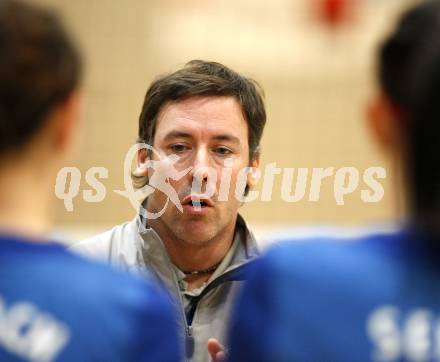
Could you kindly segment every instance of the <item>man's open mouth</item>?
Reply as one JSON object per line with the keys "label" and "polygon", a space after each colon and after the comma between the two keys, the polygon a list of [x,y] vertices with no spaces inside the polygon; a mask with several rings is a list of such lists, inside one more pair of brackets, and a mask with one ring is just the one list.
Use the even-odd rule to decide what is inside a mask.
{"label": "man's open mouth", "polygon": [[189,195],[182,200],[182,205],[185,206],[191,206],[195,208],[200,208],[209,207],[213,206],[213,201],[209,198],[203,195]]}
{"label": "man's open mouth", "polygon": [[192,201],[191,200],[192,206],[197,207],[204,207],[209,205],[204,201],[193,200]]}

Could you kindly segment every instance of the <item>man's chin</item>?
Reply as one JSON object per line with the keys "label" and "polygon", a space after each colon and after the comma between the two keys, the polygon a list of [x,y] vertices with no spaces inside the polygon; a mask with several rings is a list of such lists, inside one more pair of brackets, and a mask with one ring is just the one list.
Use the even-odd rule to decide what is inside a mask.
{"label": "man's chin", "polygon": [[206,232],[202,231],[199,232],[192,230],[189,232],[185,233],[184,237],[182,238],[184,239],[186,243],[196,245],[206,244],[207,243],[213,239],[213,233],[205,231]]}
{"label": "man's chin", "polygon": [[183,228],[184,231],[182,236],[182,240],[189,244],[195,245],[199,245],[206,244],[214,238],[216,234],[214,230],[205,226],[198,226],[193,225],[189,226]]}
{"label": "man's chin", "polygon": [[201,245],[213,240],[218,233],[218,219],[216,219],[216,215],[195,215],[183,213],[179,213],[176,218],[175,215],[173,225],[168,226],[172,229],[176,230],[179,238],[189,244],[197,245],[196,244]]}

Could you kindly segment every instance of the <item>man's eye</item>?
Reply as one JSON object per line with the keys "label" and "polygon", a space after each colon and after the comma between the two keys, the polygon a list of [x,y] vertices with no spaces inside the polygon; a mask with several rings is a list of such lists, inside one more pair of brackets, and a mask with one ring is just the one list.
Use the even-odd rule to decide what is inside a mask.
{"label": "man's eye", "polygon": [[170,150],[174,153],[179,153],[183,152],[188,149],[185,145],[180,144],[170,145]]}
{"label": "man's eye", "polygon": [[220,155],[225,156],[223,155],[228,155],[232,153],[232,151],[227,148],[223,147],[219,147],[215,149],[215,152]]}

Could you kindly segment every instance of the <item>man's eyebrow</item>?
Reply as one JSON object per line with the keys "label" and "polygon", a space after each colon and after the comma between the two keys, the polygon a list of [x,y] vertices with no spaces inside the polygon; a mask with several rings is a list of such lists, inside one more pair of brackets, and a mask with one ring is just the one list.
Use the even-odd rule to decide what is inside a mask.
{"label": "man's eyebrow", "polygon": [[[189,133],[181,131],[171,131],[164,137],[164,141],[168,141],[177,138],[182,138],[191,139],[194,137]],[[235,144],[239,144],[241,143],[239,138],[230,134],[220,134],[213,137],[212,138],[213,140],[220,141],[227,141]]]}
{"label": "man's eyebrow", "polygon": [[164,138],[165,141],[171,140],[177,138],[192,138],[191,134],[187,133],[188,132],[176,131],[172,131],[167,134],[166,135]]}
{"label": "man's eyebrow", "polygon": [[221,141],[227,141],[232,143],[239,144],[241,143],[239,138],[235,136],[228,134],[221,134],[213,137],[214,140]]}

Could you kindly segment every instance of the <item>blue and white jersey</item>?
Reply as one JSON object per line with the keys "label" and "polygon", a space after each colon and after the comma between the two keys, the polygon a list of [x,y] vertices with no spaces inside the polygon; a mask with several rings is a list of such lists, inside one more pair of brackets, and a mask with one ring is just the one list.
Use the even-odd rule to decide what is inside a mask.
{"label": "blue and white jersey", "polygon": [[253,266],[232,318],[230,340],[230,361],[241,361],[275,362],[288,361],[313,362],[413,361],[440,361],[440,240],[432,240],[408,231],[395,234],[370,236],[359,240],[344,241],[324,239],[301,242],[284,240],[275,246]]}
{"label": "blue and white jersey", "polygon": [[0,235],[0,361],[31,361],[40,362],[63,361],[81,362],[94,361],[104,362],[121,361],[180,361],[180,350],[177,337],[177,325],[176,318],[168,297],[151,282],[114,270],[109,266],[85,260],[65,250],[61,245],[53,244],[34,243],[12,236]]}

